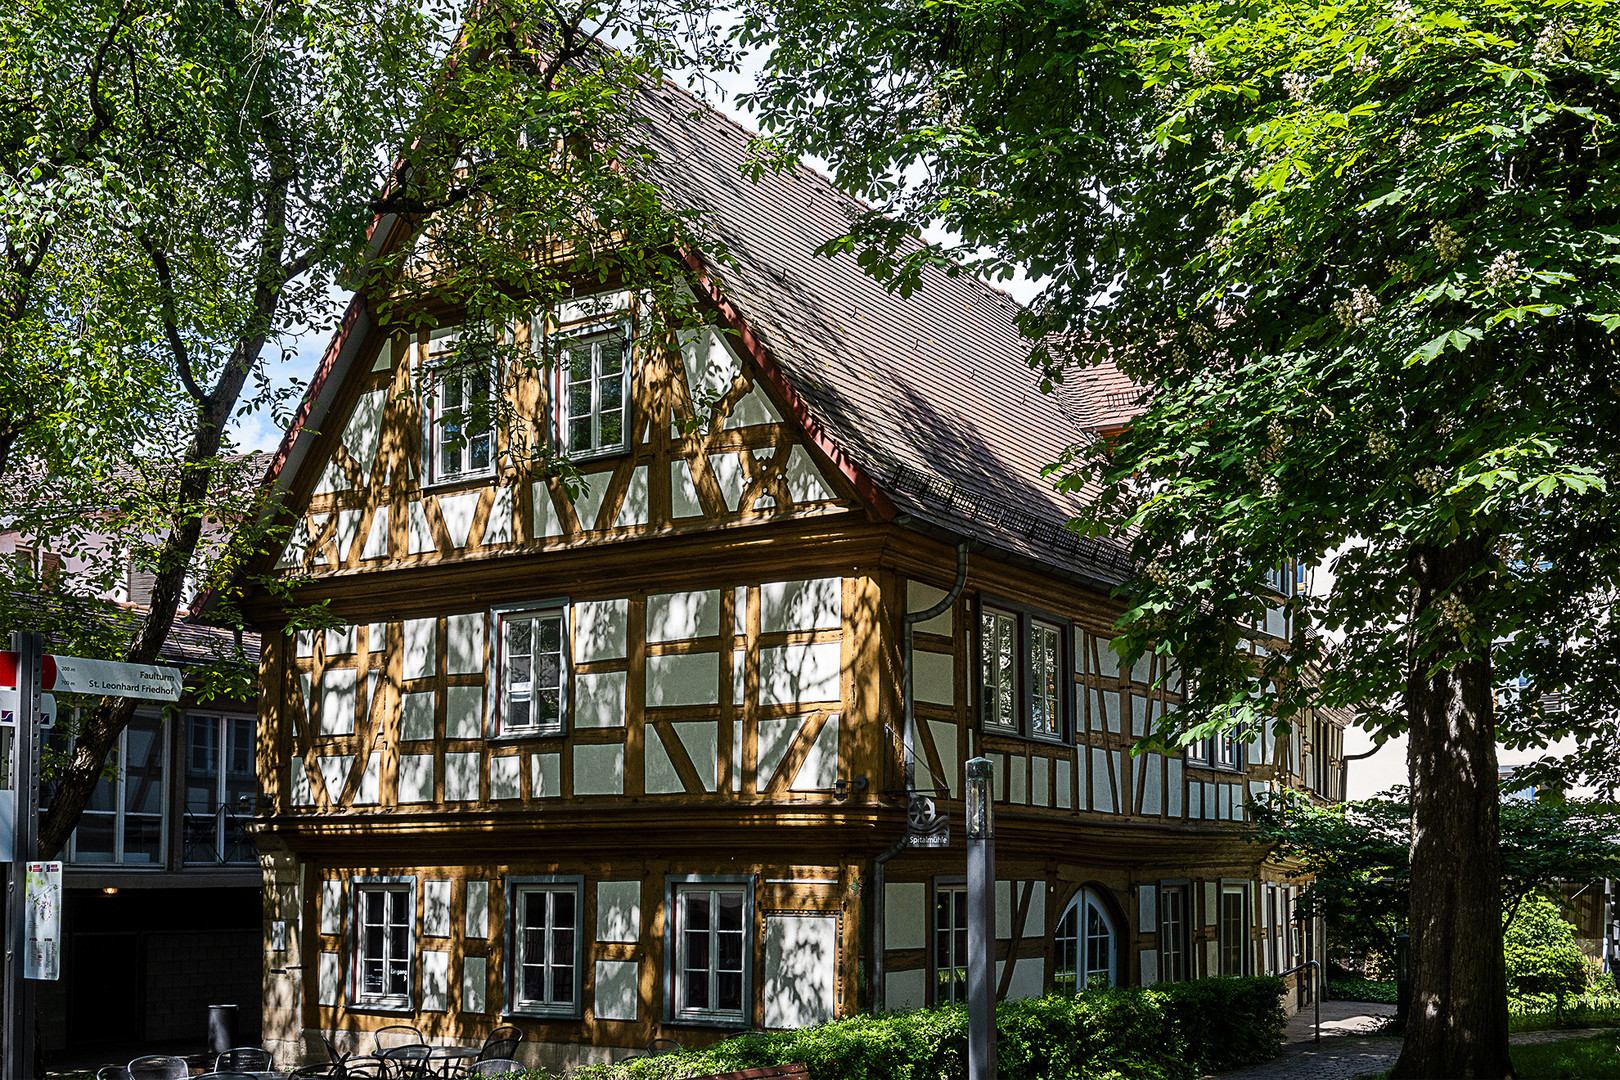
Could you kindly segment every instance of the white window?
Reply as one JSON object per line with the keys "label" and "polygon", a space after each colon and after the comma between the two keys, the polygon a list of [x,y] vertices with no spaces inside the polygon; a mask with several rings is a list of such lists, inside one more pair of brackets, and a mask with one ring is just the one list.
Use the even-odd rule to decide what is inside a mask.
{"label": "white window", "polygon": [[257,791],[254,756],[255,744],[255,718],[248,716],[192,715],[187,717],[184,859],[187,863],[257,863],[257,852],[244,827],[254,814],[253,800]]}
{"label": "white window", "polygon": [[555,734],[565,731],[566,719],[568,650],[567,645],[567,625],[562,606],[535,610],[498,612],[499,639],[499,731],[503,734]]}
{"label": "white window", "polygon": [[1247,975],[1249,966],[1250,940],[1247,886],[1241,884],[1222,884],[1219,895],[1218,918],[1218,937],[1219,975]]}
{"label": "white window", "polygon": [[985,607],[981,612],[980,650],[981,654],[981,698],[982,718],[985,725],[1017,731],[1018,727],[1018,671],[1020,658],[1017,646],[1017,619],[1013,615]]}
{"label": "white window", "polygon": [[1160,887],[1158,907],[1159,911],[1160,949],[1159,978],[1163,981],[1184,981],[1189,978],[1188,953],[1187,887],[1183,885],[1166,885]]}
{"label": "white window", "polygon": [[630,424],[628,410],[629,392],[628,335],[624,324],[616,323],[568,333],[560,339],[556,397],[558,444],[563,453],[575,459],[606,455],[627,450]]}
{"label": "white window", "polygon": [[456,330],[437,331],[430,340],[424,382],[424,402],[430,482],[448,482],[467,477],[486,475],[493,470],[495,447],[495,404],[493,393],[497,363],[494,346],[479,347],[463,340]]}
{"label": "white window", "polygon": [[357,917],[355,1002],[382,1008],[405,1009],[411,1006],[412,961],[413,957],[414,889],[409,881],[373,882],[357,881],[355,887]]}
{"label": "white window", "polygon": [[1244,742],[1245,734],[1240,731],[1232,731],[1196,741],[1187,746],[1186,756],[1189,763],[1229,771],[1243,771],[1245,764]]}
{"label": "white window", "polygon": [[934,1005],[966,1003],[967,998],[967,891],[965,885],[936,885],[934,897],[934,958],[935,986]]}
{"label": "white window", "polygon": [[514,968],[512,1009],[523,1013],[577,1015],[579,1004],[580,931],[579,918],[581,888],[574,882],[515,885]]}
{"label": "white window", "polygon": [[699,882],[677,883],[674,888],[674,1019],[740,1024],[747,1022],[752,906],[749,888],[746,884]]}
{"label": "white window", "polygon": [[1059,627],[1037,620],[1032,623],[1029,641],[1031,680],[1031,706],[1030,729],[1032,735],[1048,738],[1059,738],[1063,735],[1062,689],[1065,678],[1062,661],[1066,654],[1062,644],[1062,634]]}
{"label": "white window", "polygon": [[73,834],[68,856],[71,863],[154,867],[163,865],[166,859],[167,790],[165,768],[167,753],[166,727],[157,717],[137,715],[117,738],[108,763],[116,767],[97,781]]}
{"label": "white window", "polygon": [[1075,993],[1081,990],[1104,988],[1117,985],[1117,936],[1112,918],[1098,893],[1089,887],[1081,890],[1071,902],[1058,922],[1055,939],[1054,991]]}

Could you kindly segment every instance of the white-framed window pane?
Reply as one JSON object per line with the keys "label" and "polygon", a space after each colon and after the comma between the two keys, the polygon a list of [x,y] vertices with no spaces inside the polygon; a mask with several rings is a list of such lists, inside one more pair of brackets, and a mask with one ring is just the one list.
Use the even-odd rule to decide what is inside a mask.
{"label": "white-framed window pane", "polygon": [[430,377],[432,454],[436,479],[442,480],[489,471],[493,461],[494,415],[492,357],[472,362],[437,368]]}
{"label": "white-framed window pane", "polygon": [[985,608],[981,613],[981,700],[984,723],[1016,730],[1018,724],[1018,664],[1016,622],[1015,616]]}
{"label": "white-framed window pane", "polygon": [[1105,915],[1089,898],[1086,907],[1086,948],[1085,983],[1088,988],[1105,988],[1111,984],[1113,942],[1111,930]]}
{"label": "white-framed window pane", "polygon": [[1081,987],[1079,958],[1078,907],[1072,904],[1059,920],[1054,941],[1054,992],[1075,992]]}
{"label": "white-framed window pane", "polygon": [[715,985],[715,1008],[724,1011],[739,1011],[743,1008],[744,944],[744,930],[743,921],[744,899],[742,891],[720,891],[715,894],[715,940],[714,963]]}
{"label": "white-framed window pane", "polygon": [[684,1001],[689,1009],[708,1009],[711,1005],[709,990],[710,951],[709,947],[712,918],[712,907],[710,895],[706,892],[687,892],[683,898],[682,944],[685,950],[681,967],[685,990]]}
{"label": "white-framed window pane", "polygon": [[1070,903],[1059,920],[1054,941],[1054,992],[1076,992],[1087,989],[1100,989],[1113,985],[1116,948],[1114,924],[1094,891],[1088,888],[1082,890]]}
{"label": "white-framed window pane", "polygon": [[570,338],[564,346],[560,392],[561,406],[559,419],[563,446],[571,454],[591,454],[621,449],[627,445],[627,338],[621,329]]}
{"label": "white-framed window pane", "polygon": [[1061,734],[1061,695],[1062,673],[1060,664],[1061,650],[1061,634],[1057,627],[1037,621],[1032,624],[1029,646],[1033,684],[1031,688],[1031,733],[1054,738]]}
{"label": "white-framed window pane", "polygon": [[963,885],[936,888],[934,926],[935,948],[935,1004],[957,1004],[966,1002],[967,988],[967,891]]}
{"label": "white-framed window pane", "polygon": [[364,1002],[400,1005],[409,1003],[412,954],[412,898],[410,890],[403,886],[362,886],[357,887],[359,916],[358,955],[358,998]]}
{"label": "white-framed window pane", "polygon": [[501,617],[502,654],[502,711],[503,729],[509,731],[556,731],[562,728],[566,658],[564,649],[565,633],[562,611],[506,614]]}

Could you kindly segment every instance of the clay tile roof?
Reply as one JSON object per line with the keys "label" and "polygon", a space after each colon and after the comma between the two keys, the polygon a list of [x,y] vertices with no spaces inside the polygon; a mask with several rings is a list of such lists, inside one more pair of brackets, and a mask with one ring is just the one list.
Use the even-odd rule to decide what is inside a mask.
{"label": "clay tile roof", "polygon": [[1044,394],[1026,361],[1031,347],[1014,323],[1020,307],[1010,296],[964,273],[953,277],[934,267],[924,271],[921,287],[906,298],[890,293],[863,272],[852,255],[818,256],[815,249],[848,231],[849,221],[867,208],[838,190],[829,179],[803,166],[763,172],[757,182],[744,174],[753,134],[670,83],[642,91],[646,142],[659,153],[652,178],[674,203],[703,212],[708,226],[735,258],[735,265],[712,268],[726,298],[739,310],[819,422],[904,513],[1014,553],[1112,584],[1129,570],[1124,544],[1080,538],[1063,527],[1081,505],[1076,496],[1057,492],[1042,471],[1076,441],[1131,415],[1135,389],[1110,365],[1075,373],[1074,382],[1057,394]]}

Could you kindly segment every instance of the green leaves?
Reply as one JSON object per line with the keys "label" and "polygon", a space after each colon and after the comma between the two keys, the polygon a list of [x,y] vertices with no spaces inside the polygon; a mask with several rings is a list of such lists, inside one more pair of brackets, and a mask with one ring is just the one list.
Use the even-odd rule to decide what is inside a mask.
{"label": "green leaves", "polygon": [[[1503,671],[1573,685],[1571,670],[1617,636],[1583,617],[1594,639],[1562,626],[1570,611],[1598,610],[1620,564],[1612,522],[1620,430],[1620,283],[1615,240],[1620,234],[1620,1],[1494,0],[1467,6],[1358,0],[1248,4],[1197,2],[1097,11],[1066,4],[978,0],[900,10],[793,0],[751,10],[748,32],[779,41],[755,102],[781,143],[827,157],[837,176],[906,224],[854,223],[846,243],[880,279],[902,283],[911,257],[902,229],[937,224],[962,239],[954,255],[971,267],[1024,266],[1051,278],[1022,324],[1044,342],[1086,342],[1089,360],[1113,363],[1155,392],[1131,429],[1108,447],[1071,454],[1064,486],[1097,494],[1082,529],[1132,535],[1144,574],[1131,582],[1120,632],[1129,651],[1164,645],[1205,678],[1187,715],[1196,724],[1258,694],[1276,716],[1317,704],[1355,708],[1373,727],[1398,728],[1407,670],[1457,664],[1489,643]],[[1470,591],[1471,635],[1413,602],[1412,553],[1438,543],[1478,553],[1453,576]],[[1269,603],[1256,573],[1294,556],[1323,569],[1318,590],[1296,600],[1287,646],[1231,631]],[[1533,577],[1504,573],[1501,551],[1554,553],[1570,570]],[[1620,708],[1620,678],[1603,678],[1580,708],[1590,731]],[[1620,765],[1588,762],[1614,778]]]}

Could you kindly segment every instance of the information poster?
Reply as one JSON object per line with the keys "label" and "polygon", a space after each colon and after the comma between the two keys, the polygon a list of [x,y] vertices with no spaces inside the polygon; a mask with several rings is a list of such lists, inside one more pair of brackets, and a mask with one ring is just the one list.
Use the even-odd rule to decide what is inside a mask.
{"label": "information poster", "polygon": [[58,980],[60,971],[62,886],[63,863],[59,862],[29,862],[26,867],[26,949],[24,959],[24,978],[40,980]]}

